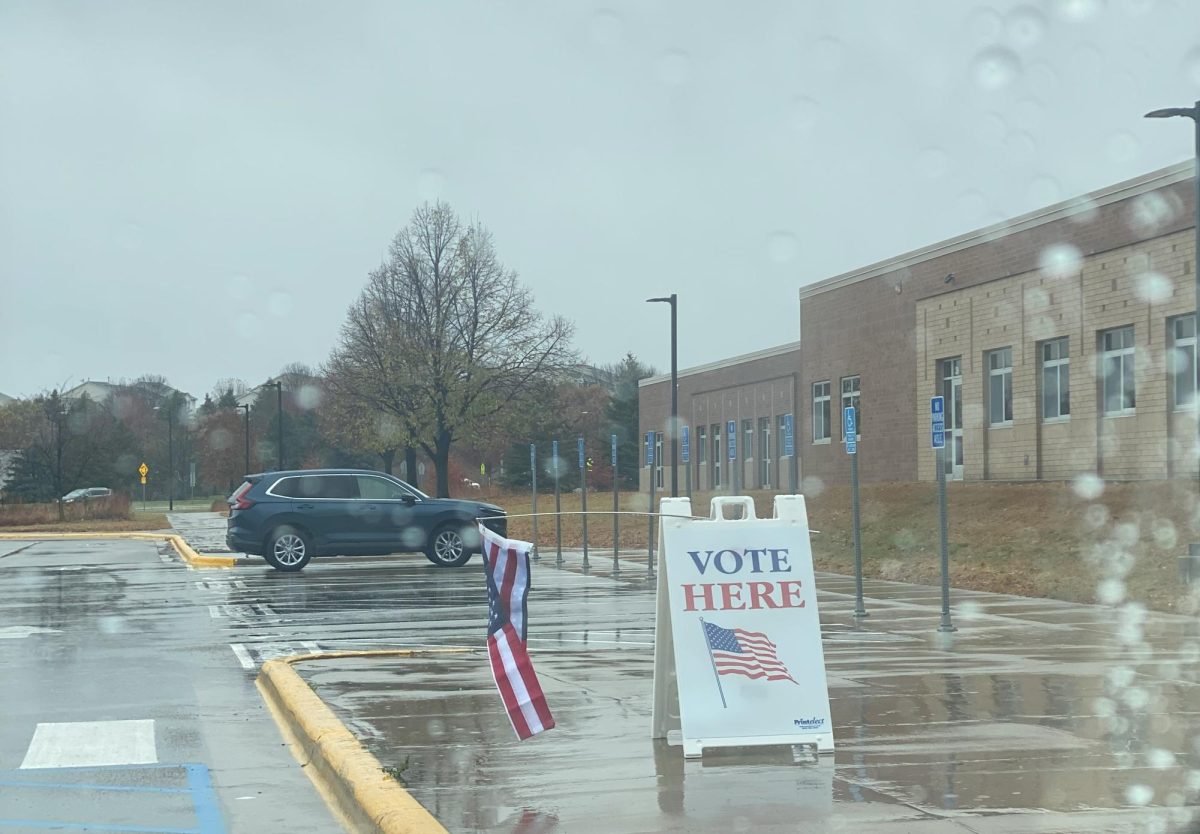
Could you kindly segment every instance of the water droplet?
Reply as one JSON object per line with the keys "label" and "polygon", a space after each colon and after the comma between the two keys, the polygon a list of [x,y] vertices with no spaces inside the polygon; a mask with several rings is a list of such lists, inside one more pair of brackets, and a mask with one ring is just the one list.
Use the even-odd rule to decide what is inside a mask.
{"label": "water droplet", "polygon": [[1073,483],[1073,489],[1076,495],[1084,500],[1091,501],[1100,497],[1103,493],[1105,486],[1104,481],[1095,474],[1085,473],[1076,477]]}
{"label": "water droplet", "polygon": [[209,447],[214,451],[221,451],[226,450],[232,447],[234,438],[230,431],[222,427],[217,427],[207,435],[207,442]]}
{"label": "water droplet", "polygon": [[1046,29],[1046,18],[1040,10],[1032,6],[1024,5],[1010,10],[1005,19],[1005,29],[1011,42],[1016,46],[1023,49],[1031,47],[1041,40]]}
{"label": "water droplet", "polygon": [[621,18],[615,11],[608,9],[601,9],[593,14],[589,23],[589,31],[592,42],[600,47],[611,47],[620,43],[623,38],[623,22]]}
{"label": "water droplet", "polygon": [[1103,0],[1056,0],[1055,9],[1058,15],[1063,19],[1074,22],[1080,22],[1088,20],[1096,16],[1103,6]]}
{"label": "water droplet", "polygon": [[1115,163],[1125,163],[1134,160],[1140,150],[1139,141],[1129,132],[1120,132],[1109,138],[1106,144],[1106,151],[1109,159]]}
{"label": "water droplet", "polygon": [[981,604],[974,600],[966,600],[957,605],[957,616],[964,621],[970,621],[978,619],[984,616],[984,610]]}
{"label": "water droplet", "polygon": [[823,493],[825,486],[824,482],[818,477],[814,476],[806,476],[801,479],[800,490],[801,494],[810,497],[816,497]]}
{"label": "water droplet", "polygon": [[768,255],[771,261],[778,264],[782,264],[792,261],[798,253],[798,241],[792,233],[785,231],[778,230],[771,233],[768,238],[767,245]]}
{"label": "water droplet", "polygon": [[820,115],[821,107],[815,100],[805,97],[800,97],[793,100],[791,107],[791,113],[790,120],[793,128],[798,131],[803,132],[812,128],[817,122]]}
{"label": "water droplet", "polygon": [[290,294],[282,291],[272,292],[269,297],[267,306],[269,314],[276,317],[287,317],[292,311],[292,298]]}
{"label": "water droplet", "polygon": [[424,169],[418,176],[417,183],[417,192],[420,199],[424,201],[433,202],[444,196],[446,187],[446,177],[441,171],[435,168]]}
{"label": "water droplet", "polygon": [[681,86],[690,80],[692,73],[691,60],[687,53],[680,50],[671,50],[660,56],[657,62],[657,74],[660,82],[667,86],[674,87]]}
{"label": "water droplet", "polygon": [[1082,253],[1077,247],[1068,243],[1058,243],[1046,247],[1039,256],[1039,268],[1045,277],[1055,279],[1063,279],[1076,275],[1082,267]]}
{"label": "water droplet", "polygon": [[1148,752],[1146,758],[1150,767],[1161,770],[1171,768],[1176,765],[1176,757],[1171,751],[1160,748],[1155,748]]}
{"label": "water droplet", "polygon": [[1126,592],[1125,584],[1120,580],[1115,578],[1110,578],[1100,582],[1097,587],[1097,600],[1101,603],[1107,605],[1114,605],[1118,604],[1124,600]]}
{"label": "water droplet", "polygon": [[1017,55],[1004,47],[992,46],[979,51],[972,62],[970,71],[975,82],[980,88],[990,91],[1002,89],[1014,81],[1021,73],[1021,64]]}
{"label": "water droplet", "polygon": [[1019,160],[1032,159],[1037,153],[1037,141],[1031,134],[1025,131],[1012,131],[1005,138],[1006,149],[1011,153],[1013,157]]}
{"label": "water droplet", "polygon": [[1163,303],[1171,298],[1175,286],[1171,280],[1159,272],[1151,271],[1139,275],[1135,282],[1135,290],[1138,297],[1149,304]]}
{"label": "water droplet", "polygon": [[1154,789],[1148,785],[1140,784],[1130,785],[1126,790],[1125,795],[1127,803],[1134,806],[1146,806],[1153,800],[1154,794]]}
{"label": "water droplet", "polygon": [[992,110],[983,115],[980,121],[980,137],[982,141],[999,144],[1005,141],[1009,133],[1009,125],[1002,115]]}
{"label": "water droplet", "polygon": [[942,148],[931,147],[923,150],[918,154],[917,165],[919,170],[926,177],[932,179],[940,178],[946,174],[949,168],[949,156]]}
{"label": "water droplet", "polygon": [[1116,715],[1116,703],[1112,700],[1106,697],[1096,697],[1092,703],[1093,709],[1098,717],[1103,718],[1108,718]]}
{"label": "water droplet", "polygon": [[1168,519],[1162,518],[1156,520],[1153,524],[1151,533],[1156,545],[1165,550],[1170,550],[1174,548],[1178,541],[1178,534],[1175,525]]}
{"label": "water droplet", "polygon": [[321,389],[314,385],[308,384],[301,386],[296,393],[295,400],[298,407],[304,410],[313,410],[319,406],[322,396]]}
{"label": "water droplet", "polygon": [[243,313],[238,316],[236,324],[236,328],[239,338],[244,339],[249,339],[253,337],[257,334],[259,326],[258,317],[251,313]]}
{"label": "water droplet", "polygon": [[1031,182],[1028,191],[1029,200],[1036,205],[1042,206],[1058,202],[1061,195],[1061,188],[1058,182],[1054,177],[1044,174],[1035,177]]}
{"label": "water droplet", "polygon": [[1183,71],[1186,79],[1194,86],[1200,87],[1200,47],[1194,47],[1185,54],[1183,60]]}
{"label": "water droplet", "polygon": [[242,300],[248,297],[251,287],[251,283],[248,277],[240,274],[236,274],[229,277],[226,282],[226,291],[230,298],[236,300]]}
{"label": "water droplet", "polygon": [[979,191],[971,190],[958,195],[957,201],[958,213],[966,217],[968,223],[975,223],[971,218],[980,218],[988,209],[987,199]]}

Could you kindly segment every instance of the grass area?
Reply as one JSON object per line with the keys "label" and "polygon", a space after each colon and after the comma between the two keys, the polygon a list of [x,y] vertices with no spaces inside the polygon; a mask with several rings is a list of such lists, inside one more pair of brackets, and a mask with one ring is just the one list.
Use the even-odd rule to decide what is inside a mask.
{"label": "grass area", "polygon": [[100,519],[16,525],[0,527],[0,532],[9,533],[44,532],[75,532],[80,533],[103,532],[135,532],[164,530],[170,528],[170,524],[165,515],[154,513],[135,513],[128,519]]}
{"label": "grass area", "polygon": [[[1178,558],[1200,534],[1200,506],[1193,481],[1102,484],[1098,481],[1080,486],[1060,483],[1017,484],[953,483],[948,486],[950,581],[954,587],[1085,602],[1135,600],[1155,610],[1194,613],[1200,601],[1179,579]],[[864,574],[871,577],[936,584],[940,579],[937,491],[934,483],[864,485],[860,492]],[[807,497],[817,569],[853,573],[852,515],[849,487],[831,487]],[[646,548],[648,523],[645,517],[621,516],[620,541],[622,548]],[[589,545],[599,550],[612,547],[612,516],[589,517]],[[495,493],[478,497],[503,505],[511,514],[529,513],[532,501],[529,493]],[[562,518],[563,546],[576,548],[582,544],[582,519],[569,515]],[[538,543],[543,552],[555,546],[554,518],[539,518]],[[646,512],[648,503],[646,494],[624,493],[618,502],[622,510]],[[590,511],[612,511],[612,493],[589,494]],[[532,534],[532,519],[513,518],[509,535],[529,539]],[[759,517],[770,517],[774,494],[753,492]],[[694,513],[707,515],[709,494],[693,494]],[[580,510],[579,494],[561,496],[563,511]],[[540,495],[538,511],[553,512],[553,496]]]}

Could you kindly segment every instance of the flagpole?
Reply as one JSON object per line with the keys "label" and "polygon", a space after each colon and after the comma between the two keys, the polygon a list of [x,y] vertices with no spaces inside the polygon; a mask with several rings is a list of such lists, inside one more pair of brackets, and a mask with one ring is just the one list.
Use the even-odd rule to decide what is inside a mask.
{"label": "flagpole", "polygon": [[720,681],[719,676],[712,653],[711,640],[710,642],[704,620],[701,616],[700,623],[708,649],[716,681],[722,702],[723,708],[727,708],[727,704]]}

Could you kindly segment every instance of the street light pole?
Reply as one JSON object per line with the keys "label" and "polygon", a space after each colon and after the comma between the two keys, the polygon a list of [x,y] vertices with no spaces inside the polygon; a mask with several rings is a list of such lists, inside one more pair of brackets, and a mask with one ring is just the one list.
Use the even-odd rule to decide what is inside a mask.
{"label": "street light pole", "polygon": [[277,391],[277,403],[278,413],[277,434],[278,456],[278,468],[281,472],[284,468],[283,425],[282,381],[278,380],[274,382]]}
{"label": "street light pole", "polygon": [[[1194,175],[1195,200],[1194,231],[1194,242],[1195,248],[1192,261],[1194,292],[1194,332],[1200,340],[1200,262],[1200,195],[1200,101],[1196,101],[1193,107],[1185,108],[1168,108],[1155,110],[1145,114],[1146,118],[1186,117],[1193,120],[1194,134],[1194,157],[1196,168]],[[1194,406],[1197,410],[1197,439],[1200,443],[1200,389],[1200,385],[1195,384],[1200,381],[1197,375],[1197,355],[1194,351],[1192,372],[1194,388]],[[1198,469],[1198,479],[1200,479],[1200,469]]]}
{"label": "street light pole", "polygon": [[671,419],[668,435],[671,446],[671,497],[678,497],[678,393],[677,336],[677,294],[673,293],[669,296],[646,299],[648,303],[669,303],[671,310]]}
{"label": "street light pole", "polygon": [[174,485],[175,476],[173,446],[173,427],[175,403],[173,397],[168,408],[168,440],[169,462],[169,511],[173,511]]}
{"label": "street light pole", "polygon": [[250,405],[247,403],[238,406],[238,408],[243,409],[245,418],[244,423],[245,463],[245,474],[250,474]]}
{"label": "street light pole", "polygon": [[63,453],[62,430],[62,421],[67,412],[59,406],[56,410],[56,468],[57,474],[55,487],[58,494],[58,513],[60,522],[66,518],[62,499],[63,493],[63,476],[62,459]]}

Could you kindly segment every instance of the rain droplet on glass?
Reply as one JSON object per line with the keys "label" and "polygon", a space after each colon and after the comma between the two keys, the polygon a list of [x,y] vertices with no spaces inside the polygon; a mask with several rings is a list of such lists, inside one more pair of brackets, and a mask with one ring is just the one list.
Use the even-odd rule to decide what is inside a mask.
{"label": "rain droplet on glass", "polygon": [[782,264],[792,261],[798,253],[798,241],[792,233],[778,229],[770,234],[767,241],[767,249],[770,260],[775,263]]}
{"label": "rain droplet on glass", "polygon": [[667,86],[674,87],[681,86],[690,80],[692,72],[691,60],[687,53],[680,50],[671,50],[660,56],[657,62],[657,74],[660,82]]}
{"label": "rain droplet on glass", "polygon": [[286,317],[292,312],[292,298],[290,294],[282,291],[277,291],[270,294],[267,305],[268,311],[272,316],[279,317]]}
{"label": "rain droplet on glass", "polygon": [[949,171],[949,156],[943,149],[935,147],[922,149],[918,156],[917,164],[919,170],[926,178],[935,179],[943,176]]}
{"label": "rain droplet on glass", "polygon": [[1171,299],[1174,288],[1174,284],[1167,276],[1155,271],[1141,273],[1135,280],[1135,290],[1138,298],[1149,304],[1159,304]]}
{"label": "rain droplet on glass", "polygon": [[592,16],[589,23],[590,38],[594,44],[604,47],[611,47],[620,43],[623,37],[623,22],[620,16],[614,11],[610,9],[602,9],[595,12]]}
{"label": "rain droplet on glass", "polygon": [[1108,139],[1106,143],[1106,152],[1111,162],[1118,163],[1125,163],[1134,160],[1140,151],[1138,140],[1130,132],[1119,132]]}
{"label": "rain droplet on glass", "polygon": [[991,46],[980,51],[972,61],[970,71],[975,83],[982,89],[989,91],[999,90],[1009,85],[1021,74],[1021,63],[1016,54],[1006,48],[998,46]]}
{"label": "rain droplet on glass", "polygon": [[1005,29],[1009,39],[1016,47],[1024,49],[1031,47],[1041,40],[1046,29],[1046,20],[1044,14],[1034,6],[1024,5],[1011,9],[1005,17]]}
{"label": "rain droplet on glass", "polygon": [[1103,0],[1055,0],[1054,6],[1057,13],[1062,19],[1074,22],[1080,22],[1088,20],[1096,16],[1103,6]]}
{"label": "rain droplet on glass", "polygon": [[1045,277],[1055,279],[1063,279],[1076,275],[1082,267],[1082,252],[1075,246],[1068,243],[1058,243],[1046,247],[1039,256],[1039,268]]}

